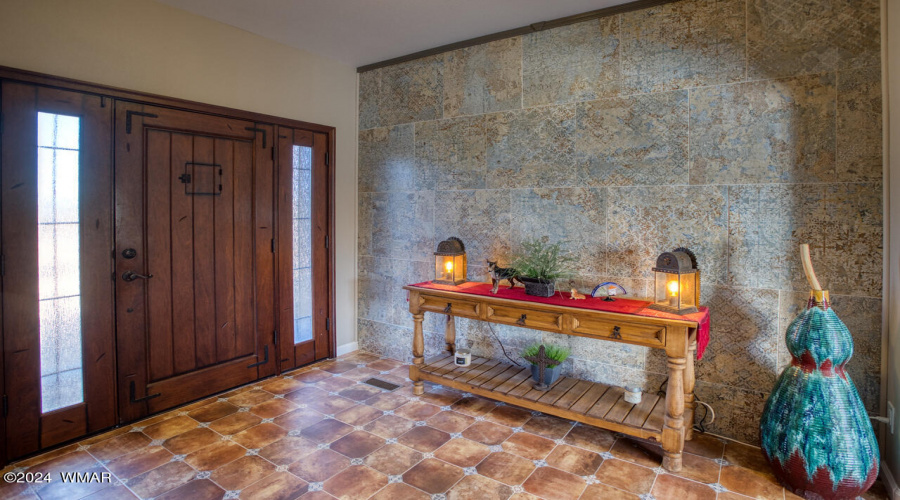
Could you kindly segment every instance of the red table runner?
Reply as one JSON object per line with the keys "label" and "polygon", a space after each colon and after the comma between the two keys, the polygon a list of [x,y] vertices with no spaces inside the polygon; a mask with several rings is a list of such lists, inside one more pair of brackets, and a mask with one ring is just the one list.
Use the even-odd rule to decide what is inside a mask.
{"label": "red table runner", "polygon": [[683,315],[678,315],[648,308],[651,302],[631,299],[617,298],[613,301],[606,301],[600,298],[595,298],[588,295],[585,300],[571,300],[569,292],[558,292],[551,297],[538,297],[525,294],[523,287],[512,288],[501,286],[496,294],[491,293],[492,285],[487,283],[469,282],[456,286],[422,282],[410,286],[421,288],[448,291],[474,295],[496,297],[507,299],[571,307],[575,308],[658,318],[684,320],[698,323],[696,359],[701,359],[710,338],[710,325],[708,308],[700,307],[699,312]]}

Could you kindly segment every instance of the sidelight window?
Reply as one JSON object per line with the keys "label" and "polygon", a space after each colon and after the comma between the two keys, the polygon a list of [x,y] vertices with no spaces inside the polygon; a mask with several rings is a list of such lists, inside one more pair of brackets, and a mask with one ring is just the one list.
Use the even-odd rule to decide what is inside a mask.
{"label": "sidelight window", "polygon": [[292,184],[293,188],[293,260],[294,330],[294,342],[298,343],[312,339],[312,247],[311,242],[312,180],[312,148],[294,145],[293,150]]}

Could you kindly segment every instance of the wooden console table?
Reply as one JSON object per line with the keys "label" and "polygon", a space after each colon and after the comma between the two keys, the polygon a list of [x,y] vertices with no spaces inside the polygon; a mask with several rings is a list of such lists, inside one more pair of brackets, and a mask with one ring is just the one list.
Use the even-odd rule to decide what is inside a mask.
{"label": "wooden console table", "polygon": [[[662,465],[667,471],[681,471],[684,441],[692,437],[694,405],[694,358],[698,322],[610,312],[445,290],[424,288],[410,285],[403,288],[409,292],[409,309],[414,319],[413,363],[410,367],[410,378],[414,383],[414,394],[424,393],[424,380],[492,399],[641,438],[653,439],[661,442],[664,453]],[[666,350],[668,379],[665,399],[646,392],[637,406],[624,401],[622,388],[562,376],[546,391],[533,390],[530,366],[520,367],[474,356],[469,367],[458,367],[453,362],[456,338],[454,316],[496,323],[662,349]],[[448,316],[445,335],[447,354],[424,360],[423,321],[425,311]]]}

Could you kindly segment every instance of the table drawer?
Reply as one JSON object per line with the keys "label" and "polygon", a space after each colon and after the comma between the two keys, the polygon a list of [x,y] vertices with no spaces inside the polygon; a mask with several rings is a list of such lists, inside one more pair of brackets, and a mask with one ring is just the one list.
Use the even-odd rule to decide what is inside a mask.
{"label": "table drawer", "polygon": [[563,316],[561,313],[556,313],[521,309],[513,307],[501,306],[487,306],[487,319],[491,321],[525,327],[546,330],[562,332]]}
{"label": "table drawer", "polygon": [[420,295],[420,308],[422,311],[446,314],[448,305],[450,308],[450,312],[455,316],[465,317],[479,319],[481,310],[479,303],[449,298],[425,295]]}
{"label": "table drawer", "polygon": [[572,315],[572,331],[575,333],[621,340],[621,341],[654,347],[665,347],[666,326],[646,324],[638,324],[601,319],[590,315],[581,315],[576,313]]}

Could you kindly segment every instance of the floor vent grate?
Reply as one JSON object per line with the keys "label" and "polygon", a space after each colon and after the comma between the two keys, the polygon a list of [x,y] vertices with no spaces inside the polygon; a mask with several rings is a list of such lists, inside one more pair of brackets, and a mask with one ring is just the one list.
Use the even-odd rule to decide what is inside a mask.
{"label": "floor vent grate", "polygon": [[364,383],[383,389],[387,391],[394,391],[401,386],[388,382],[375,378],[370,378],[364,382]]}

